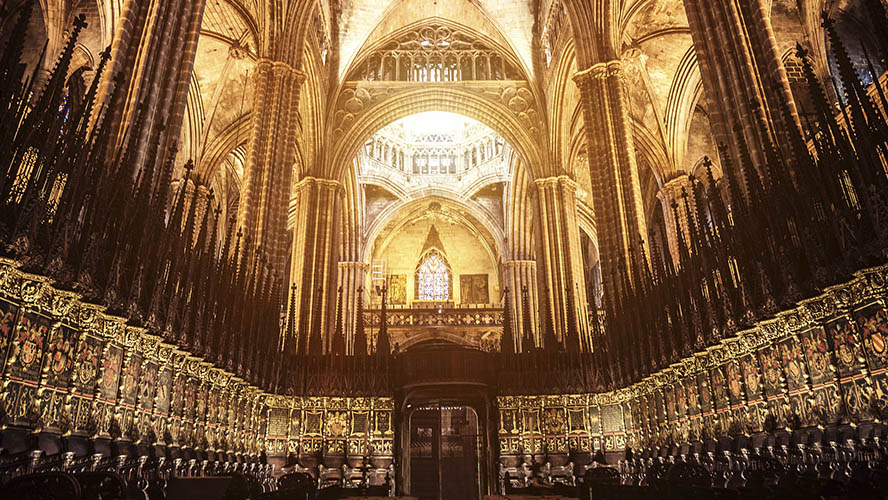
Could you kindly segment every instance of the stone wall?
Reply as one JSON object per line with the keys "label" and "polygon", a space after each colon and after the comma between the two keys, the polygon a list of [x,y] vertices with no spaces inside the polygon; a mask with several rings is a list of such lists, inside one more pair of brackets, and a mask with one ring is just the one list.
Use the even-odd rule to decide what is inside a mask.
{"label": "stone wall", "polygon": [[[404,276],[406,304],[410,304],[417,299],[415,273],[421,257],[425,255],[427,238],[433,225],[438,232],[443,249],[439,248],[446,258],[451,270],[451,299],[457,304],[467,302],[462,295],[461,277],[465,275],[487,275],[488,304],[501,305],[501,296],[499,272],[494,249],[488,247],[482,237],[475,230],[455,221],[449,221],[441,217],[430,217],[414,223],[405,224],[385,240],[377,240],[378,247],[374,248],[373,259],[386,259],[389,276]],[[379,297],[373,294],[371,305],[378,304]]]}

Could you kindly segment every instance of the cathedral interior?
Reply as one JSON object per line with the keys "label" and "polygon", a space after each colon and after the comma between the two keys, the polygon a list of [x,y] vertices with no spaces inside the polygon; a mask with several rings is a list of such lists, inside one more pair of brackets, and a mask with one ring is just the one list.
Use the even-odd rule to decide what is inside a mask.
{"label": "cathedral interior", "polygon": [[0,0],[0,499],[322,499],[391,497],[423,500],[705,498],[884,498],[888,486],[888,292],[888,4],[882,0]]}

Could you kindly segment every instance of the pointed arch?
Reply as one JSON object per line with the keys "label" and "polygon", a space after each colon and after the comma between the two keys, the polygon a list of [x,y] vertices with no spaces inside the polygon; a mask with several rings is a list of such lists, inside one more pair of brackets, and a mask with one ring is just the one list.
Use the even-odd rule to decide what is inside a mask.
{"label": "pointed arch", "polygon": [[442,250],[434,247],[425,251],[420,257],[415,270],[415,300],[441,302],[452,300],[453,296],[453,276],[452,269]]}

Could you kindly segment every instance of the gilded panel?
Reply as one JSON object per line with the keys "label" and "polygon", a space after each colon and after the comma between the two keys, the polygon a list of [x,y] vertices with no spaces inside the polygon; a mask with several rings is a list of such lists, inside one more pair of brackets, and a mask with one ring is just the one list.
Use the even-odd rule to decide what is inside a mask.
{"label": "gilded panel", "polygon": [[19,307],[13,303],[4,300],[0,300],[0,370],[4,370],[10,347],[12,345],[13,335],[18,317]]}
{"label": "gilded panel", "polygon": [[[156,411],[163,415],[169,414],[170,409],[173,372],[169,367],[163,367],[159,372],[157,382],[155,395],[156,403]],[[224,415],[224,413],[220,413],[220,415]]]}
{"label": "gilded panel", "polygon": [[761,377],[758,362],[754,356],[750,354],[745,356],[740,359],[740,370],[742,374],[745,387],[745,394],[748,402],[752,403],[763,400]]}
{"label": "gilded panel", "polygon": [[37,382],[39,376],[41,363],[47,346],[51,323],[48,318],[31,312],[25,312],[21,316],[15,328],[12,351],[8,364],[7,372],[10,378],[33,383]]}
{"label": "gilded panel", "polygon": [[99,339],[90,335],[82,335],[82,340],[78,343],[73,370],[73,388],[75,392],[89,397],[93,397],[95,392],[97,379],[99,372],[100,363],[101,343]]}
{"label": "gilded panel", "polygon": [[123,350],[117,346],[112,346],[108,348],[103,360],[101,387],[101,393],[104,398],[108,400],[116,400],[118,391],[118,380],[123,359]]}
{"label": "gilded panel", "polygon": [[[180,374],[175,377],[172,383],[171,394],[171,414],[180,417],[182,416],[184,411],[187,376]],[[230,418],[233,422],[236,411],[233,406]]]}
{"label": "gilded panel", "polygon": [[72,371],[74,364],[75,352],[78,342],[79,335],[73,330],[66,326],[60,326],[51,333],[51,339],[47,351],[45,365],[47,369],[45,370],[46,376],[44,383],[49,386],[59,388],[67,388],[71,380]]}
{"label": "gilded panel", "polygon": [[801,390],[807,389],[806,370],[801,343],[795,337],[791,337],[778,344],[778,348],[782,363],[786,376],[786,383],[790,393]]}
{"label": "gilded panel", "polygon": [[139,408],[149,411],[153,409],[156,394],[158,386],[158,372],[159,368],[156,362],[145,362],[142,371],[142,376],[139,384],[138,397]]}
{"label": "gilded panel", "polygon": [[313,410],[304,412],[304,425],[303,434],[311,436],[320,436],[322,430],[323,412],[321,411]]}
{"label": "gilded panel", "polygon": [[882,304],[876,303],[854,310],[853,316],[863,339],[869,368],[872,373],[880,373],[888,367],[888,334],[888,314]]}
{"label": "gilded panel", "polygon": [[772,347],[768,346],[758,351],[759,359],[763,372],[763,387],[765,395],[769,398],[782,394],[783,390],[781,380],[783,376],[781,363],[777,355]]}
{"label": "gilded panel", "polygon": [[143,359],[141,355],[135,354],[130,357],[125,364],[122,374],[121,389],[120,398],[122,403],[129,405],[135,405],[138,392],[139,380]]}
{"label": "gilded panel", "polygon": [[701,411],[705,414],[713,411],[712,395],[707,374],[703,373],[699,373],[697,376],[697,385],[699,389],[699,398]]}
{"label": "gilded panel", "polygon": [[348,430],[349,418],[348,420],[349,412],[347,411],[332,411],[328,410],[325,419],[325,430],[324,435],[328,438],[343,438],[347,436]]}
{"label": "gilded panel", "polygon": [[461,302],[465,304],[489,304],[488,278],[488,274],[464,274],[460,276],[460,292]]}
{"label": "gilded panel", "polygon": [[729,400],[727,382],[722,366],[716,366],[710,371],[712,392],[714,405],[717,410],[721,410],[726,409],[729,405]]}
{"label": "gilded panel", "polygon": [[569,408],[568,412],[569,432],[573,433],[580,432],[588,432],[588,426],[586,425],[585,410],[582,408]]}
{"label": "gilded panel", "polygon": [[860,359],[862,359],[863,354],[854,330],[854,326],[846,317],[840,317],[827,323],[826,328],[828,337],[831,341],[835,358],[835,363],[839,378],[842,379],[853,376],[859,375],[861,370]]}
{"label": "gilded panel", "polygon": [[843,398],[845,414],[854,422],[867,421],[872,419],[872,414],[870,410],[870,397],[866,392],[866,388],[861,386],[866,384],[862,379],[854,378],[840,383]]}
{"label": "gilded panel", "polygon": [[351,411],[351,425],[350,436],[365,436],[369,434],[370,426],[370,412],[367,410],[363,410],[359,411]]}
{"label": "gilded panel", "polygon": [[389,303],[396,305],[405,305],[407,302],[407,295],[406,290],[407,276],[402,274],[398,275],[390,275],[388,282],[388,296]]}
{"label": "gilded panel", "polygon": [[602,407],[602,418],[604,431],[605,433],[618,432],[623,432],[623,425],[622,410],[620,406],[616,405],[608,405]]}
{"label": "gilded panel", "polygon": [[677,413],[675,391],[675,387],[671,385],[663,389],[664,394],[666,422],[672,422],[677,420]]}
{"label": "gilded panel", "polygon": [[801,334],[802,343],[810,375],[811,384],[816,387],[833,380],[833,371],[831,367],[829,345],[825,330],[821,325],[807,330]]}
{"label": "gilded panel", "polygon": [[287,409],[283,408],[270,408],[268,412],[268,416],[267,435],[271,438],[276,438],[284,436],[287,436],[289,420],[289,413]]}
{"label": "gilded panel", "polygon": [[738,363],[731,361],[724,365],[724,371],[725,375],[728,399],[732,406],[743,404],[744,400],[743,401],[744,396],[741,370]]}

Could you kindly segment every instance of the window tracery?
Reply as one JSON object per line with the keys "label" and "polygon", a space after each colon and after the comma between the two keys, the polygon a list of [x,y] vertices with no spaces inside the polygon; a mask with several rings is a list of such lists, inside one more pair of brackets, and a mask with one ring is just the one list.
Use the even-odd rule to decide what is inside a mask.
{"label": "window tracery", "polygon": [[417,300],[424,301],[445,301],[450,299],[451,277],[449,268],[444,258],[439,252],[432,250],[426,254],[417,268],[416,275],[416,294]]}
{"label": "window tracery", "polygon": [[469,35],[442,25],[429,25],[410,32],[370,54],[350,75],[349,80],[435,82],[473,80],[521,80],[520,72],[491,47]]}

